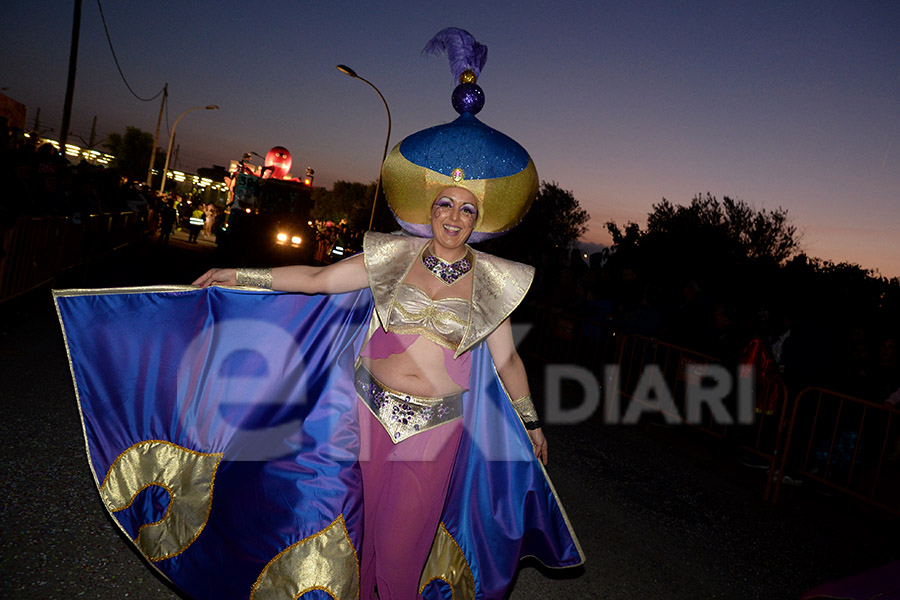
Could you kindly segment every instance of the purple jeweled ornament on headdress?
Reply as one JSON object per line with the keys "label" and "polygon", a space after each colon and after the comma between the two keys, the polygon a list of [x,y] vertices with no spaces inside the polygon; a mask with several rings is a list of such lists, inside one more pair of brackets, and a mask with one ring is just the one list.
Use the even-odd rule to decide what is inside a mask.
{"label": "purple jeweled ornament on headdress", "polygon": [[468,113],[475,115],[483,108],[485,100],[482,88],[475,83],[486,61],[487,55],[487,47],[477,42],[470,33],[462,29],[450,27],[439,31],[426,45],[422,53],[429,54],[447,54],[453,79],[460,82],[452,93],[451,102],[453,107],[458,114]]}
{"label": "purple jeweled ornament on headdress", "polygon": [[385,160],[382,171],[382,179],[388,204],[403,229],[414,235],[431,238],[430,214],[432,201],[443,188],[452,187],[464,188],[474,195],[478,204],[478,216],[468,241],[473,243],[503,234],[520,222],[537,193],[538,179],[534,165],[526,150],[512,138],[480,122],[475,116],[484,107],[485,99],[484,92],[476,82],[486,61],[487,47],[477,42],[471,34],[459,28],[446,28],[437,33],[422,50],[426,54],[446,54],[454,80],[459,82],[452,94],[451,102],[459,117],[454,121],[423,130],[408,136],[393,148]]}

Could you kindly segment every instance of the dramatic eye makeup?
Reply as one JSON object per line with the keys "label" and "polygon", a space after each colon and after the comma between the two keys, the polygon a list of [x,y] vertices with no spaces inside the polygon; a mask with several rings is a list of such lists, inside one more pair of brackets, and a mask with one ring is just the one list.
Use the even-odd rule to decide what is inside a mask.
{"label": "dramatic eye makeup", "polygon": [[436,208],[452,208],[453,204],[452,200],[447,197],[442,197],[435,201],[434,206]]}
{"label": "dramatic eye makeup", "polygon": [[462,206],[461,211],[466,214],[473,217],[477,216],[477,209],[473,204],[467,203]]}

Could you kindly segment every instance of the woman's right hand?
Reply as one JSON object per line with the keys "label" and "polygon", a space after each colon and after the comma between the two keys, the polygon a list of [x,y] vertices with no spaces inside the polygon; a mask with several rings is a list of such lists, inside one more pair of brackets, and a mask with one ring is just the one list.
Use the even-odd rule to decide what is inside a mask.
{"label": "woman's right hand", "polygon": [[236,269],[230,268],[223,269],[213,268],[208,271],[194,281],[192,285],[207,287],[213,285],[236,286]]}

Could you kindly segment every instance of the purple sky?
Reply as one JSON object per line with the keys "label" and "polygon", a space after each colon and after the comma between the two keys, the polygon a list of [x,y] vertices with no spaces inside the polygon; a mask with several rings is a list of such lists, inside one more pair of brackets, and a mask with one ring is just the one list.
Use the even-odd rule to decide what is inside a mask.
{"label": "purple sky", "polygon": [[[855,262],[893,277],[900,271],[900,2],[591,2],[560,0],[553,2],[233,2],[104,0],[103,9],[120,64],[135,93],[150,98],[169,82],[168,129],[186,108],[217,103],[222,109],[189,113],[178,125],[179,168],[190,171],[282,145],[292,151],[295,175],[313,166],[317,184],[329,187],[335,180],[374,181],[387,131],[385,110],[374,90],[334,69],[343,62],[377,85],[388,101],[393,119],[392,145],[414,131],[455,118],[449,99],[454,85],[445,59],[419,55],[428,38],[445,26],[463,27],[490,48],[487,64],[479,81],[488,99],[479,119],[519,140],[534,157],[540,177],[570,190],[592,217],[585,241],[607,243],[605,221],[644,223],[652,204],[664,198],[683,204],[699,193],[740,198],[756,208],[786,208],[801,232],[804,251],[824,259]],[[59,0],[6,0],[0,22],[0,89],[29,107],[29,126],[40,107],[42,125],[59,130],[64,100],[73,4]],[[96,0],[84,0],[71,131],[87,140],[95,114],[99,137],[132,125],[153,133],[160,104],[136,100],[120,78],[108,47]],[[159,142],[165,148],[169,138],[165,118]]]}

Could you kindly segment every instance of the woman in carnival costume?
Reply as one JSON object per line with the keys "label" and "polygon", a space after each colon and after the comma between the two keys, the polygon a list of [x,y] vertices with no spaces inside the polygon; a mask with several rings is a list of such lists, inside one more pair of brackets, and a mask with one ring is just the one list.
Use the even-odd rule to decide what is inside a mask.
{"label": "woman in carnival costume", "polygon": [[[314,406],[305,413],[300,436],[287,435],[289,452],[259,467],[225,459],[248,445],[233,429],[206,426],[215,432],[184,446],[187,452],[218,457],[205,520],[180,537],[176,552],[162,553],[139,539],[146,524],[138,527],[137,546],[169,578],[194,595],[203,587],[200,571],[211,566],[206,538],[220,537],[219,550],[239,580],[259,571],[251,587],[235,583],[233,597],[293,598],[316,588],[335,598],[411,599],[416,598],[505,598],[521,556],[532,555],[553,568],[582,564],[582,551],[545,473],[547,446],[529,391],[526,372],[514,345],[509,316],[527,294],[534,268],[478,252],[466,244],[503,234],[520,222],[537,192],[538,181],[533,161],[517,142],[475,119],[485,100],[477,81],[487,50],[466,32],[450,27],[431,39],[425,51],[447,53],[458,84],[451,101],[459,116],[455,121],[415,133],[397,144],[385,161],[382,172],[387,200],[399,223],[410,235],[367,233],[362,254],[325,267],[295,266],[270,269],[212,269],[193,283],[216,295],[203,304],[215,306],[197,320],[226,323],[225,314],[290,314],[275,319],[297,345],[289,357],[268,360],[290,379],[304,380],[301,395]],[[260,547],[242,557],[232,544],[235,513],[253,507],[218,490],[221,477],[244,467],[244,486],[259,490],[266,515],[249,517],[258,526],[275,528],[276,536],[260,535]],[[115,456],[101,486],[101,496],[119,476],[131,491],[148,487],[139,480],[160,476],[147,466],[123,468],[135,448],[151,443],[180,445],[184,428],[178,428],[179,440],[146,440],[156,432],[135,433],[142,440]],[[212,371],[209,357],[224,353],[203,324],[196,336],[205,340],[187,359],[191,373]],[[270,300],[232,299],[221,287],[244,286],[314,295],[277,294]],[[206,414],[228,412],[209,392],[179,392],[177,406],[207,405]],[[83,414],[87,396],[97,395],[85,381],[73,356],[73,369]],[[60,292],[57,298],[71,356],[73,337]],[[109,462],[116,450],[95,461],[88,415],[84,416],[91,462]],[[295,361],[294,354],[307,360],[302,376],[283,364]],[[193,374],[185,388],[214,387]],[[137,493],[118,492],[120,504],[130,505]],[[285,298],[301,302],[299,309],[279,306]],[[293,509],[288,527],[276,515]],[[290,395],[277,385],[270,395]],[[130,536],[135,525],[119,523]],[[254,425],[259,429],[259,411],[254,409]],[[267,423],[283,424],[284,414]]]}

